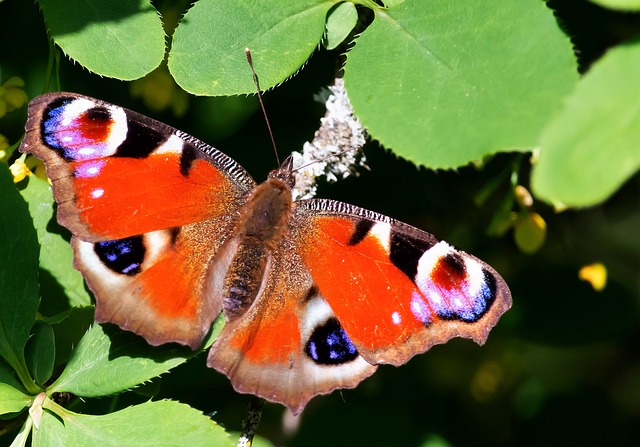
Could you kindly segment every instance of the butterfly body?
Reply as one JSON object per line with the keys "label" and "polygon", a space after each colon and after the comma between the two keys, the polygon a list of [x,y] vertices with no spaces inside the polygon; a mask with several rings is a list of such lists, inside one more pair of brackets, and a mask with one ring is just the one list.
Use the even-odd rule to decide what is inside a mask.
{"label": "butterfly body", "polygon": [[244,205],[239,209],[230,240],[224,245],[212,261],[211,274],[212,279],[207,292],[213,296],[219,295],[227,321],[240,316],[251,306],[262,290],[271,268],[271,256],[288,234],[288,225],[292,209],[292,188],[294,184],[290,160],[282,168],[272,172],[268,180],[256,187],[250,194]]}
{"label": "butterfly body", "polygon": [[374,372],[379,363],[402,365],[411,357],[453,337],[466,337],[482,344],[512,300],[504,280],[490,266],[423,231],[380,214],[340,202],[322,199],[292,201],[293,171],[290,159],[259,186],[235,161],[209,145],[164,124],[125,109],[95,99],[69,93],[51,93],[30,102],[26,136],[21,149],[44,159],[58,205],[58,220],[72,231],[76,268],[82,272],[96,299],[96,321],[115,323],[142,336],[152,345],[173,342],[199,348],[214,319],[223,311],[227,323],[208,353],[208,365],[227,375],[237,390],[281,403],[298,413],[314,395],[352,387]]}

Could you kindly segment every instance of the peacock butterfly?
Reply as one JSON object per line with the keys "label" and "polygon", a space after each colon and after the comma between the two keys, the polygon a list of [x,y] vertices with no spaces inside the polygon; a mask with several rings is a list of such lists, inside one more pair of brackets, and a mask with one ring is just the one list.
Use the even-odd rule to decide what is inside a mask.
{"label": "peacock butterfly", "polygon": [[292,200],[292,162],[289,158],[259,186],[238,163],[218,150],[170,126],[112,104],[73,93],[49,93],[30,102],[25,138],[20,149],[44,160],[58,206],[58,221],[73,233],[74,265],[83,275],[96,300],[95,321],[112,322],[145,338],[152,345],[175,342],[197,349],[222,311],[227,323],[209,351],[207,365],[227,375],[238,392],[255,394],[299,413],[312,397],[341,388],[352,388],[375,371],[378,364],[402,365],[415,355],[454,337],[467,337],[482,345],[502,314],[511,306],[511,294],[505,282],[491,266],[423,231],[383,215],[348,204],[326,199]]}

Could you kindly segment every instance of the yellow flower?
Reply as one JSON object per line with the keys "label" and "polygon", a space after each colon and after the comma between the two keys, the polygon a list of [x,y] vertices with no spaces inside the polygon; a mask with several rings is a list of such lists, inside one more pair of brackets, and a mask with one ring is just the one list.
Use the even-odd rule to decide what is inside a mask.
{"label": "yellow flower", "polygon": [[17,183],[23,180],[27,175],[31,175],[31,172],[23,160],[17,159],[9,168],[11,172],[14,177],[14,183]]}
{"label": "yellow flower", "polygon": [[534,253],[540,249],[544,243],[547,229],[545,220],[537,213],[528,211],[524,211],[519,213],[514,224],[514,238],[517,246],[523,253],[530,254]]}
{"label": "yellow flower", "polygon": [[600,292],[605,288],[607,280],[607,270],[605,265],[601,263],[595,263],[583,266],[579,271],[578,275],[579,279],[586,281],[590,283],[594,290]]}
{"label": "yellow flower", "polygon": [[5,157],[7,157],[7,153],[6,150],[9,146],[9,141],[7,137],[1,134],[0,135],[0,161],[4,161]]}
{"label": "yellow flower", "polygon": [[26,92],[21,88],[24,87],[24,82],[21,78],[14,76],[5,81],[0,87],[0,118],[7,114],[24,106],[28,99]]}
{"label": "yellow flower", "polygon": [[161,112],[167,109],[171,109],[175,116],[180,117],[184,115],[188,108],[188,94],[177,85],[164,64],[144,77],[131,83],[131,95],[134,97],[141,97],[146,106],[151,110],[155,112]]}

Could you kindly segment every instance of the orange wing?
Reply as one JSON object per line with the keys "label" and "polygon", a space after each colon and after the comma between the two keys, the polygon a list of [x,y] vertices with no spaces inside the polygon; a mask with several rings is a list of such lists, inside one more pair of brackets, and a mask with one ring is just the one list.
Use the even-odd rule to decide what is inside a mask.
{"label": "orange wing", "polygon": [[297,202],[292,227],[298,251],[320,292],[326,299],[345,332],[362,357],[372,364],[386,363],[401,365],[413,356],[454,337],[466,337],[482,344],[500,317],[511,305],[510,290],[498,273],[484,262],[435,239],[432,235],[382,215],[336,201],[319,199]]}
{"label": "orange wing", "polygon": [[207,365],[227,375],[238,392],[258,395],[270,401],[282,403],[295,414],[299,413],[310,399],[316,395],[329,393],[338,388],[352,388],[375,371],[377,367],[365,361],[342,335],[339,325],[331,328],[335,337],[333,361],[317,361],[317,341],[322,342],[317,330],[328,321],[336,321],[332,310],[314,285],[312,279],[292,245],[284,243],[271,254],[263,291],[244,315],[227,323],[210,350]]}
{"label": "orange wing", "polygon": [[120,107],[91,98],[69,93],[53,93],[38,97],[30,103],[25,139],[20,150],[34,154],[44,160],[58,206],[58,221],[72,232],[76,268],[81,271],[96,298],[96,321],[111,322],[142,335],[153,345],[172,341],[198,348],[221,309],[221,304],[207,294],[205,280],[211,259],[232,230],[233,215],[256,185],[252,178],[233,160],[215,149],[166,125]]}
{"label": "orange wing", "polygon": [[233,214],[247,193],[255,187],[255,182],[235,161],[213,148],[164,124],[123,108],[95,99],[69,93],[53,93],[37,97],[30,103],[26,134],[20,150],[34,154],[44,160],[58,206],[58,220],[75,235],[86,241],[100,241],[117,239],[206,220],[213,217]]}

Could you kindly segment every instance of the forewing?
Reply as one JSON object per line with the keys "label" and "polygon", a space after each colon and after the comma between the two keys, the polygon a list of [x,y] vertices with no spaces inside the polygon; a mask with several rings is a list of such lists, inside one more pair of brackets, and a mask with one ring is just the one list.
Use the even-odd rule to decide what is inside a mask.
{"label": "forewing", "polygon": [[20,150],[40,157],[45,163],[58,205],[58,220],[75,235],[86,241],[100,241],[124,238],[163,229],[177,227],[223,215],[232,215],[248,192],[255,187],[255,183],[243,168],[226,155],[192,137],[164,124],[126,109],[99,100],[70,93],[53,93],[36,97],[29,105],[26,135]]}

